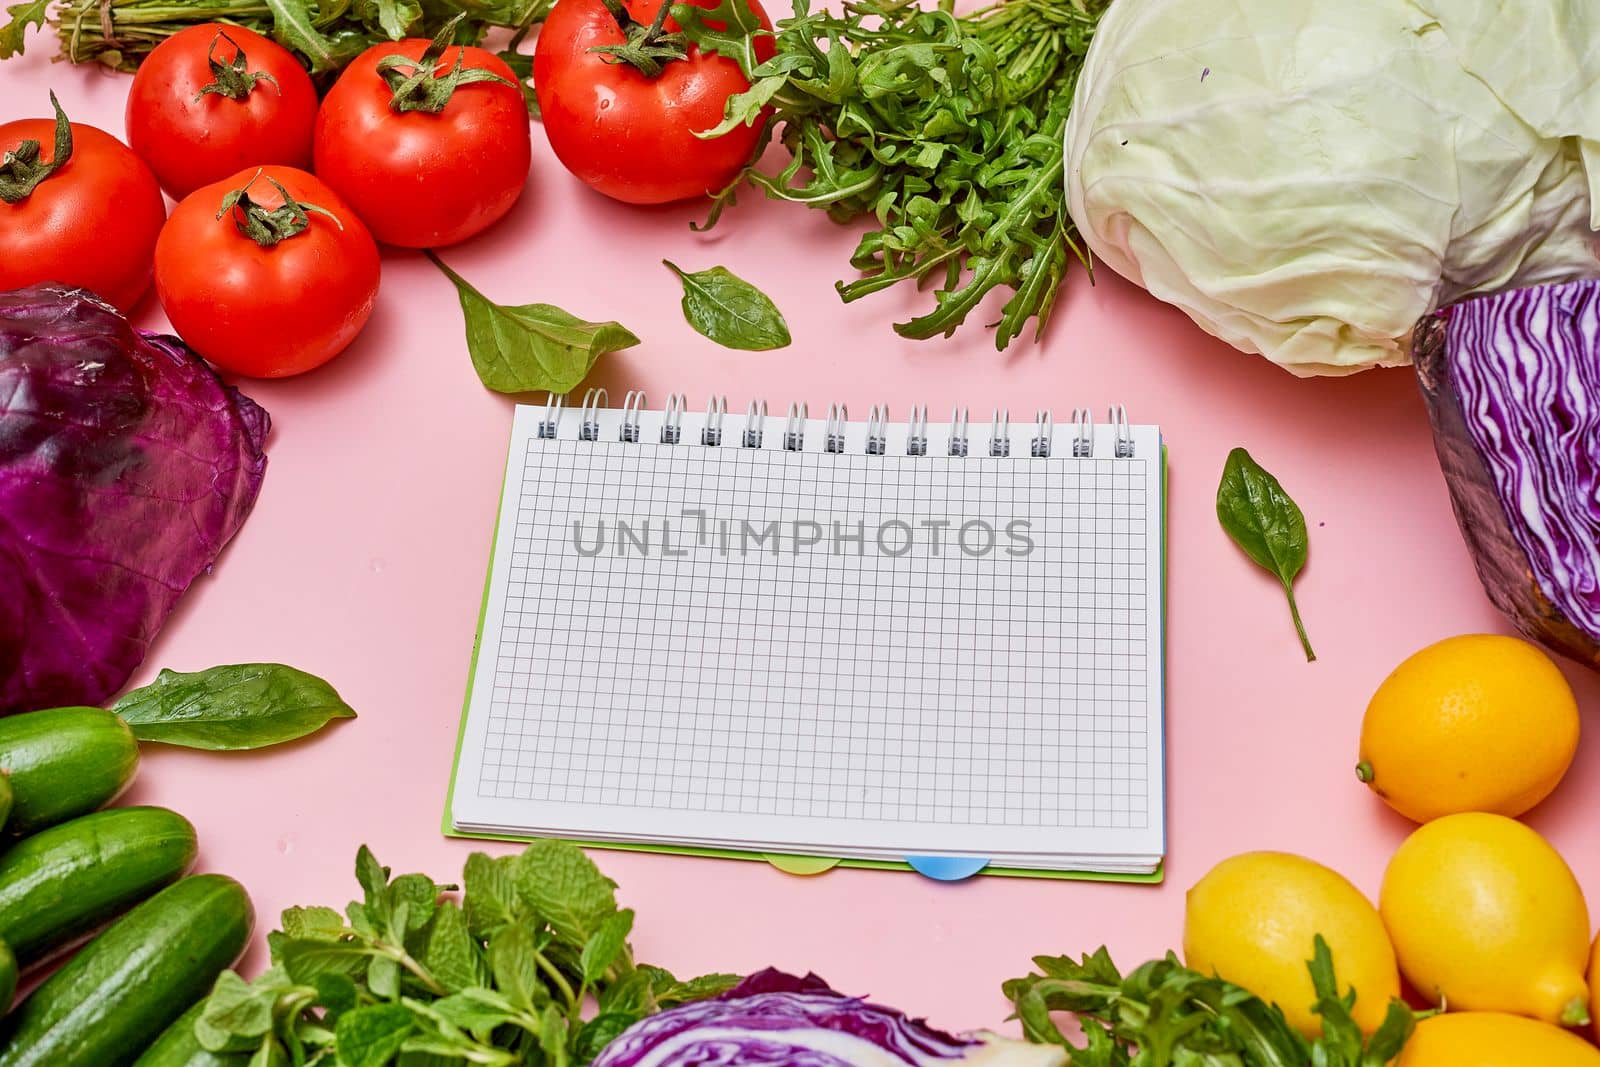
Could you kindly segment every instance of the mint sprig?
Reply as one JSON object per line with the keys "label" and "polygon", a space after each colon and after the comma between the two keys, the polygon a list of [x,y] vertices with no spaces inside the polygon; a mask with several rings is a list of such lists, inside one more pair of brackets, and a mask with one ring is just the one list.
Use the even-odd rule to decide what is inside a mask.
{"label": "mint sprig", "polygon": [[466,862],[461,889],[417,873],[394,876],[363,845],[354,866],[363,895],[342,913],[327,907],[295,907],[284,911],[280,928],[267,936],[274,965],[252,982],[228,971],[216,983],[194,1030],[202,1046],[214,1052],[251,1053],[253,1065],[377,1067],[393,1063],[459,1062],[492,1066],[532,1063],[581,1067],[632,1023],[667,1006],[724,992],[739,980],[733,975],[709,975],[682,983],[663,969],[635,963],[628,940],[635,914],[616,905],[613,885],[575,845],[541,840],[519,855],[494,858],[476,852]]}

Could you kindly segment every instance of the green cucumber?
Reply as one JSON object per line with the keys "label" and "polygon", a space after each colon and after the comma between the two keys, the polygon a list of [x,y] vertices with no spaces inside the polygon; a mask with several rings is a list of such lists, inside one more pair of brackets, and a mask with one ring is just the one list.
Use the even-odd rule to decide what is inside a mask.
{"label": "green cucumber", "polygon": [[14,795],[9,776],[4,773],[0,773],[0,829],[3,829],[10,816],[13,807]]}
{"label": "green cucumber", "polygon": [[0,1014],[8,1010],[14,997],[18,981],[19,970],[16,958],[9,947],[0,940]]}
{"label": "green cucumber", "polygon": [[0,937],[10,945],[22,967],[28,966],[77,941],[188,872],[197,854],[195,828],[180,814],[158,807],[127,807],[92,813],[44,830],[17,843],[0,856]]}
{"label": "green cucumber", "polygon": [[123,1067],[132,1063],[182,1014],[207,995],[218,975],[236,961],[248,942],[254,915],[244,887],[226,876],[207,874],[188,877],[157,893],[111,925],[46,980],[0,1024],[0,1067]]}
{"label": "green cucumber", "polygon": [[138,745],[129,727],[116,715],[100,708],[68,707],[25,713],[0,719],[0,771],[9,776],[13,800],[5,831],[12,836],[23,836],[99,809],[114,800],[132,780],[138,761]]}
{"label": "green cucumber", "polygon": [[203,1013],[206,1002],[203,998],[175,1022],[136,1060],[133,1067],[244,1067],[252,1058],[251,1053],[214,1053],[204,1049],[195,1035],[194,1026]]}

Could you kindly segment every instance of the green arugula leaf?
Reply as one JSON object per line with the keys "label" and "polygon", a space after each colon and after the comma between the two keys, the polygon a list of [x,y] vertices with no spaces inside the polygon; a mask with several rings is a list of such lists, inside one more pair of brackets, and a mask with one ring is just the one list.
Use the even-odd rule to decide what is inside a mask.
{"label": "green arugula leaf", "polygon": [[579,959],[584,984],[592,985],[600,980],[623,953],[635,916],[631,909],[623,909],[603,920],[599,927],[584,945]]}
{"label": "green arugula leaf", "polygon": [[415,1028],[412,1012],[404,1006],[396,1004],[380,1004],[360,1008],[342,1015],[335,1027],[335,1039],[339,1062],[344,1067],[382,1067],[398,1054]]}
{"label": "green arugula leaf", "polygon": [[26,0],[7,6],[5,10],[11,20],[0,28],[0,60],[23,54],[27,29],[30,25],[44,27],[51,0]]}
{"label": "green arugula leaf", "polygon": [[615,883],[604,876],[581,849],[568,842],[545,839],[532,843],[517,859],[516,873],[517,887],[561,940],[573,948],[581,948],[607,918],[617,911],[614,894]]}
{"label": "green arugula leaf", "polygon": [[578,386],[602,355],[639,345],[639,338],[617,322],[588,322],[550,304],[511,306],[494,304],[429,250],[426,254],[456,287],[465,322],[468,352],[483,384],[493,391],[515,394],[536,391],[567,393]]}
{"label": "green arugula leaf", "polygon": [[449,991],[454,993],[485,985],[488,980],[488,970],[481,951],[470,935],[464,913],[454,902],[447,901],[440,905],[431,929],[423,962],[431,974]]}
{"label": "green arugula leaf", "polygon": [[699,333],[724,347],[752,351],[762,351],[785,347],[792,342],[786,322],[774,303],[757,288],[720,266],[689,274],[670,261],[663,260],[664,264],[681,279],[684,290],[682,307],[686,320]]}
{"label": "green arugula leaf", "polygon": [[512,48],[507,48],[497,53],[497,57],[507,64],[515,76],[530,118],[537,120],[541,119],[541,114],[537,96],[531,81],[532,75],[532,56]]}
{"label": "green arugula leaf", "polygon": [[127,693],[111,708],[129,724],[138,739],[206,750],[249,750],[295,740],[315,732],[332,720],[355,717],[355,713],[326,681],[282,664],[257,664],[220,666],[184,675],[164,668],[153,683]]}
{"label": "green arugula leaf", "polygon": [[719,0],[713,8],[706,8],[686,3],[674,3],[671,8],[671,17],[678,23],[683,37],[697,46],[702,53],[723,55],[737,62],[748,78],[760,62],[755,52],[754,41],[761,36],[772,36],[771,32],[761,28],[760,21],[748,0]]}
{"label": "green arugula leaf", "polygon": [[273,37],[281,43],[308,58],[311,73],[316,74],[337,70],[341,65],[338,53],[329,40],[317,30],[315,19],[303,0],[264,0],[273,17]]}
{"label": "green arugula leaf", "polygon": [[1308,663],[1316,658],[1305,632],[1293,591],[1294,580],[1306,563],[1308,552],[1308,533],[1303,513],[1274,477],[1257,463],[1244,448],[1234,448],[1228,456],[1217,492],[1216,509],[1219,521],[1226,533],[1257,564],[1277,576],[1285,592],[1295,627],[1303,646]]}

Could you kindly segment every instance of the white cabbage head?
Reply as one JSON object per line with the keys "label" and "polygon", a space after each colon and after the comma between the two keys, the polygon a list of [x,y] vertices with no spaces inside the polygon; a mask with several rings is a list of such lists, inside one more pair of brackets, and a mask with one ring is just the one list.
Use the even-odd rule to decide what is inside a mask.
{"label": "white cabbage head", "polygon": [[1427,312],[1472,294],[1600,274],[1594,230],[1600,226],[1600,0],[1115,0],[1096,33],[1077,91],[1065,140],[1070,213],[1098,258],[1242,351],[1261,354],[1299,375],[1338,374],[1410,362],[1409,332]]}

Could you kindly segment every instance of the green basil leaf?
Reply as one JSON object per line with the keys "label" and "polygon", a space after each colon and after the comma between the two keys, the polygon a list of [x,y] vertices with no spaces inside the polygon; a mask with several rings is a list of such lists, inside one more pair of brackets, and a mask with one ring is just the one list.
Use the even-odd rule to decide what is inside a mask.
{"label": "green basil leaf", "polygon": [[545,839],[532,843],[517,860],[517,882],[519,889],[562,941],[575,948],[581,948],[607,918],[617,911],[614,895],[615,883],[604,876],[580,848],[568,842]]}
{"label": "green basil leaf", "polygon": [[469,354],[483,384],[493,391],[516,394],[534,391],[568,393],[584,379],[601,356],[640,344],[637,337],[617,322],[591,323],[547,303],[512,306],[494,304],[429,250],[426,254],[455,285],[464,317]]}
{"label": "green basil leaf", "polygon": [[380,1004],[360,1008],[342,1015],[335,1027],[335,1042],[339,1063],[344,1067],[382,1067],[397,1055],[414,1029],[413,1013],[404,1006],[396,1004]]}
{"label": "green basil leaf", "polygon": [[750,351],[762,351],[785,347],[792,341],[784,317],[771,300],[757,288],[720,266],[693,273],[686,272],[670,261],[663,260],[664,264],[682,280],[684,291],[682,306],[686,320],[699,333],[724,347]]}
{"label": "green basil leaf", "polygon": [[0,28],[0,60],[23,53],[27,28],[31,25],[44,27],[48,9],[53,0],[26,0],[23,2],[7,6],[5,10],[11,20]]}
{"label": "green basil leaf", "polygon": [[112,708],[141,740],[209,750],[243,750],[259,748],[306,737],[334,719],[353,718],[355,713],[329,684],[313,675],[279,664],[235,664],[187,674],[163,669],[153,683],[125,694]]}
{"label": "green basil leaf", "polygon": [[584,981],[591,985],[599,981],[622,954],[626,946],[626,940],[634,922],[634,912],[630,909],[622,909],[606,918],[585,944],[580,955],[580,966]]}
{"label": "green basil leaf", "polygon": [[1273,475],[1260,466],[1244,448],[1235,448],[1229,453],[1217,492],[1216,508],[1219,521],[1225,531],[1254,562],[1278,577],[1285,591],[1293,620],[1309,662],[1316,658],[1305,632],[1293,591],[1293,582],[1306,563],[1308,552],[1308,532],[1302,512]]}

